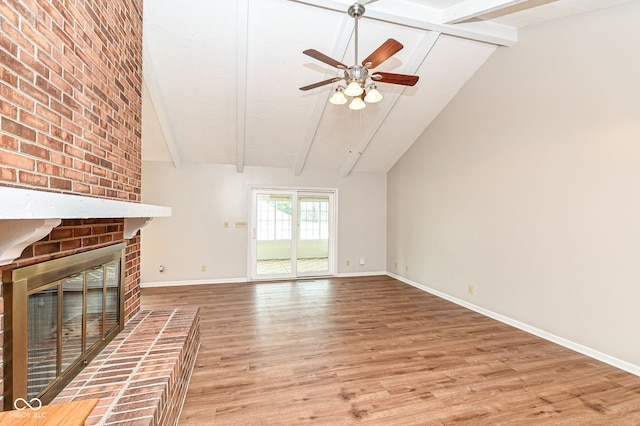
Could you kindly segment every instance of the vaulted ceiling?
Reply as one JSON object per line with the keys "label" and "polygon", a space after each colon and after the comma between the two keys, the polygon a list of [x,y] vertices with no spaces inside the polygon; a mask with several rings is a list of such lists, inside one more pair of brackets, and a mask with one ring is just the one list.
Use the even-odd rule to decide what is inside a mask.
{"label": "vaulted ceiling", "polygon": [[332,170],[346,177],[353,171],[387,172],[499,45],[507,48],[518,42],[518,28],[634,1],[620,0],[358,0],[367,10],[359,21],[358,62],[391,37],[405,47],[374,70],[416,75],[420,78],[414,87],[379,83],[378,88],[385,99],[358,112],[327,101],[340,82],[305,91],[298,88],[344,74],[340,71],[302,53],[305,49],[315,49],[349,66],[355,64],[354,19],[347,14],[348,7],[356,1],[330,0],[248,0],[226,1],[196,0],[153,0],[144,2],[143,160],[172,162],[176,167],[195,162],[234,165],[240,173],[247,166],[289,168],[296,176],[309,169]]}

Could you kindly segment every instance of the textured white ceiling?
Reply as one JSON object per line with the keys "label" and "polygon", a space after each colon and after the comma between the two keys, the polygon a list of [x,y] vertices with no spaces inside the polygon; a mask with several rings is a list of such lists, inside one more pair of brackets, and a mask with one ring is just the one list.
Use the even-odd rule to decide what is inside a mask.
{"label": "textured white ceiling", "polygon": [[170,161],[178,167],[185,163],[198,162],[236,165],[240,172],[244,166],[289,167],[295,175],[307,169],[334,170],[346,176],[352,171],[387,172],[491,54],[498,44],[512,45],[518,36],[516,28],[626,3],[633,0],[557,0],[501,1],[508,7],[479,15],[457,24],[445,25],[438,20],[452,7],[481,7],[501,0],[361,0],[368,10],[360,21],[359,62],[388,38],[393,38],[405,45],[403,49],[375,70],[418,75],[420,79],[414,88],[381,83],[377,86],[386,99],[356,113],[346,107],[328,104],[327,100],[337,83],[302,92],[299,87],[336,76],[341,76],[341,72],[303,54],[303,50],[313,48],[348,65],[354,64],[353,20],[345,13],[351,1],[236,0],[232,2],[153,0],[144,4],[144,33],[143,160],[148,161]]}

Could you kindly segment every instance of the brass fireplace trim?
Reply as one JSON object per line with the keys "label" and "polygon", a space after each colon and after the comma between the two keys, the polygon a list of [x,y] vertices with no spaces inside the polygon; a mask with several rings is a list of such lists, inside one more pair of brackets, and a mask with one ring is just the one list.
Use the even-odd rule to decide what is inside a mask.
{"label": "brass fireplace trim", "polygon": [[[29,266],[3,272],[2,280],[4,284],[5,309],[4,386],[4,411],[13,409],[13,401],[19,397],[28,400],[27,383],[28,336],[14,336],[14,329],[27,330],[28,323],[27,310],[27,301],[30,294],[46,289],[71,276],[101,265],[120,260],[118,306],[118,325],[101,339],[103,340],[92,347],[81,357],[65,370],[65,374],[58,377],[43,390],[37,397],[45,404],[51,401],[84,367],[92,359],[121,331],[124,325],[124,277],[126,258],[125,254],[126,242]],[[59,316],[58,327],[62,326]],[[87,310],[83,306],[83,312]]]}

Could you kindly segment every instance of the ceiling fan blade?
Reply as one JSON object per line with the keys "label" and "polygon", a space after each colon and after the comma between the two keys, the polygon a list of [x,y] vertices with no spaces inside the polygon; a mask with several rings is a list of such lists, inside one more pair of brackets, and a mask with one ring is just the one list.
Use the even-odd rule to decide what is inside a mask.
{"label": "ceiling fan blade", "polygon": [[347,69],[347,66],[332,58],[314,49],[308,49],[302,52],[315,59],[337,68],[343,69]]}
{"label": "ceiling fan blade", "polygon": [[305,91],[319,87],[336,82],[340,80],[342,80],[343,79],[339,77],[336,77],[322,81],[309,85],[300,88],[300,91],[301,90]]}
{"label": "ceiling fan blade", "polygon": [[395,84],[403,85],[408,86],[414,86],[417,82],[419,78],[418,76],[409,75],[392,73],[380,72],[375,72],[371,77],[373,81],[379,82]]}
{"label": "ceiling fan blade", "polygon": [[[395,40],[390,38],[386,41],[372,53],[366,58],[362,62],[363,66],[370,68],[374,68],[376,67],[399,51],[403,48],[402,44]],[[367,66],[368,62],[371,64]]]}

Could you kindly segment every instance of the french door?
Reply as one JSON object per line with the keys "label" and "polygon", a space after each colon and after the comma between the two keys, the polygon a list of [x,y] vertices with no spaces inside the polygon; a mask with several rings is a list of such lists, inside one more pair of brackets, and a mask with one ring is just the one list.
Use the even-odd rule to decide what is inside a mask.
{"label": "french door", "polygon": [[262,189],[251,190],[251,205],[249,273],[252,280],[272,279],[285,279],[301,277],[329,276],[334,275],[335,262],[334,258],[335,248],[334,203],[335,191],[329,190],[325,191]]}

